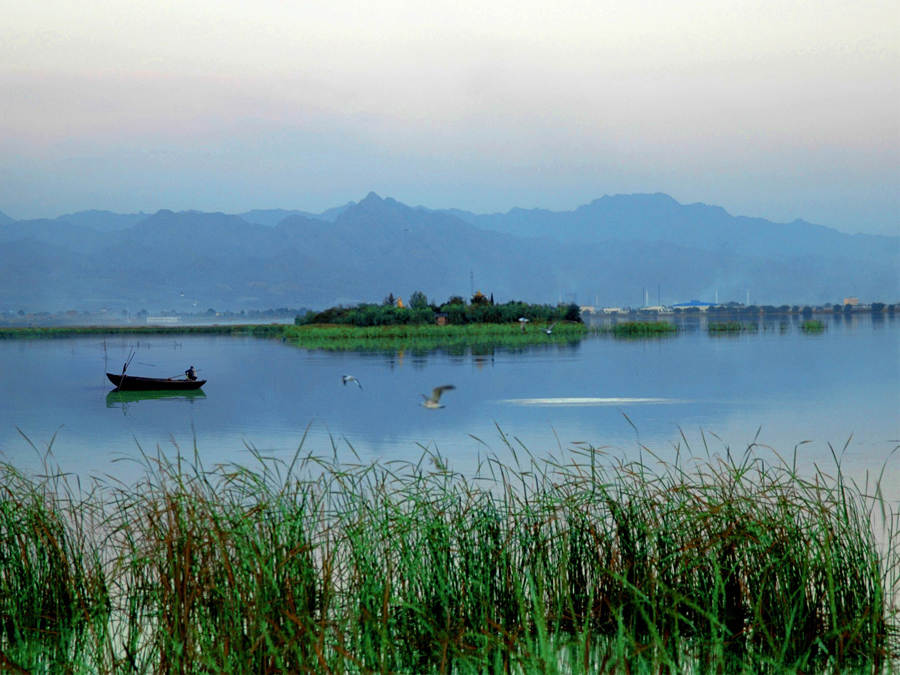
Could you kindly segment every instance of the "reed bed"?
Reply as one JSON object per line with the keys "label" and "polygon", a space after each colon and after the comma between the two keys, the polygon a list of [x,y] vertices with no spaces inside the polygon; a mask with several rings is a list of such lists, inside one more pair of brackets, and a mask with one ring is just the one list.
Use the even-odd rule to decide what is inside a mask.
{"label": "reed bed", "polygon": [[554,344],[569,344],[577,342],[587,334],[587,328],[580,322],[558,322],[549,336],[544,329],[550,326],[528,324],[524,333],[518,324],[423,325],[396,325],[365,327],[346,325],[307,325],[286,327],[284,337],[301,348],[335,351],[388,351],[407,350],[415,352],[426,352],[441,348],[452,352],[485,349],[492,347],[516,348],[535,345]]}
{"label": "reed bed", "polygon": [[[869,496],[837,474],[801,477],[787,464],[772,465],[753,455],[653,467],[612,461],[593,449],[574,448],[560,458],[537,459],[520,453],[511,467],[488,459],[473,477],[453,473],[441,456],[426,453],[418,463],[342,464],[335,459],[299,454],[288,464],[256,455],[256,467],[225,466],[205,470],[198,460],[143,456],[145,476],[134,484],[98,483],[86,495],[71,489],[60,473],[27,478],[6,463],[0,470],[0,670],[35,673],[391,673],[803,672],[892,671],[898,668],[898,518],[878,496]],[[874,522],[886,528],[876,540]]]}
{"label": "reed bed", "polygon": [[824,332],[825,328],[825,324],[820,320],[804,320],[801,325],[801,330],[805,333],[819,333]]}
{"label": "reed bed", "polygon": [[603,326],[597,326],[590,329],[593,333],[610,335],[621,338],[632,338],[655,337],[673,336],[677,333],[678,328],[675,324],[664,321],[642,322],[626,322]]}
{"label": "reed bed", "polygon": [[750,323],[733,321],[727,322],[712,322],[708,323],[708,332],[712,334],[737,334],[743,332],[754,332],[758,330],[758,325],[755,323]]}

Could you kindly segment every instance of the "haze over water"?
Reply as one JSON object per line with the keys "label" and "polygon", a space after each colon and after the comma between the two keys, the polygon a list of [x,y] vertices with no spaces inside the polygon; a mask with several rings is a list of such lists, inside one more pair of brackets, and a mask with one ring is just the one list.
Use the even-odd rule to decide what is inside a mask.
{"label": "haze over water", "polygon": [[[845,471],[860,480],[876,475],[900,439],[900,321],[862,315],[846,321],[827,318],[827,331],[816,336],[802,333],[795,322],[773,322],[757,333],[712,337],[698,324],[673,338],[629,341],[593,337],[571,346],[548,345],[514,352],[497,349],[491,354],[310,352],[280,341],[218,336],[158,336],[138,341],[131,335],[105,339],[97,336],[59,340],[0,342],[0,452],[18,468],[38,468],[39,457],[22,434],[41,451],[50,443],[60,468],[83,476],[109,474],[127,479],[136,475],[136,466],[112,460],[143,451],[192,456],[194,441],[204,464],[254,462],[248,447],[289,461],[306,432],[305,451],[331,455],[335,446],[342,459],[417,460],[425,447],[441,453],[452,468],[469,473],[488,452],[512,459],[500,431],[517,450],[527,447],[534,455],[564,454],[579,444],[589,444],[617,457],[653,461],[639,445],[670,462],[677,454],[705,457],[704,438],[710,453],[740,455],[755,438],[760,455],[772,459],[772,449],[791,462],[796,445],[798,466],[828,469],[834,462],[828,443],[841,455]],[[118,372],[132,346],[138,350],[129,372],[134,375],[173,376],[194,364],[208,381],[199,396],[158,399],[112,395],[104,371]],[[444,383],[458,388],[445,394],[446,408],[434,411],[421,408],[421,395]],[[341,385],[343,373],[356,375],[363,387]],[[896,457],[885,474],[900,485]]]}

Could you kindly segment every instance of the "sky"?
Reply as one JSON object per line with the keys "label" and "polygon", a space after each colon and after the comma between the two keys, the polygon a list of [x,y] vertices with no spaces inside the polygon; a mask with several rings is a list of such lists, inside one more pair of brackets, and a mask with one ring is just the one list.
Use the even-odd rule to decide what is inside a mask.
{"label": "sky", "polygon": [[15,218],[49,217],[90,208],[127,212],[192,209],[239,212],[255,208],[293,208],[316,212],[375,192],[412,205],[496,213],[512,207],[570,209],[606,194],[664,191],[684,203],[700,201],[725,207],[729,212],[786,222],[800,218],[846,231],[900,235],[900,12],[897,1],[667,1],[408,0],[291,2],[30,0],[0,0],[0,210]]}

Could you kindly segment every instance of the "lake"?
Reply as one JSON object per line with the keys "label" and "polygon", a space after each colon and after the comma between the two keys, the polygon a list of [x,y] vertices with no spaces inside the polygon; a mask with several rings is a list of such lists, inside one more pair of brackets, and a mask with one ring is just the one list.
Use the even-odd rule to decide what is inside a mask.
{"label": "lake", "polygon": [[[415,460],[426,447],[441,454],[453,469],[469,472],[490,452],[511,459],[507,442],[522,455],[524,446],[536,455],[562,454],[574,444],[591,444],[616,457],[673,460],[675,455],[740,454],[755,440],[762,456],[776,452],[801,466],[834,467],[830,443],[851,475],[860,480],[877,474],[900,440],[900,322],[894,317],[860,315],[849,318],[825,316],[826,330],[820,334],[803,334],[796,319],[778,319],[739,335],[708,335],[702,322],[689,323],[676,337],[639,340],[590,337],[571,347],[553,344],[491,354],[310,352],[279,340],[218,336],[98,336],[69,339],[0,341],[0,452],[18,468],[38,469],[39,453],[49,446],[62,469],[83,476],[108,474],[128,479],[137,469],[132,463],[113,461],[143,451],[194,454],[194,443],[204,464],[254,461],[249,449],[290,460],[306,433],[304,449],[349,459]],[[118,373],[131,348],[137,352],[128,373],[158,377],[175,376],[193,364],[208,381],[199,395],[159,398],[112,394],[105,370]],[[457,387],[444,395],[445,408],[433,411],[421,407],[422,395],[445,383]],[[900,484],[899,458],[892,459],[885,473],[894,485]],[[363,388],[340,382],[345,372],[358,378]]]}

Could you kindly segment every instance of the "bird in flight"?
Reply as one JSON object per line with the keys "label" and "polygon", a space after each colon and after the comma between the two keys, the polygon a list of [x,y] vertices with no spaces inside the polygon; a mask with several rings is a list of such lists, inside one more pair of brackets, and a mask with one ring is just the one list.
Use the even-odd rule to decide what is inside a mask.
{"label": "bird in flight", "polygon": [[544,330],[548,336],[552,335],[553,328],[555,327],[556,323],[557,322],[552,323],[549,328],[544,329]]}
{"label": "bird in flight", "polygon": [[430,397],[423,394],[422,395],[425,400],[421,405],[426,408],[431,409],[436,409],[446,407],[440,404],[440,399],[444,391],[456,389],[454,385],[444,385],[434,388]]}
{"label": "bird in flight", "polygon": [[346,374],[342,376],[342,383],[346,386],[348,382],[356,383],[359,388],[362,389],[360,382],[352,375]]}

